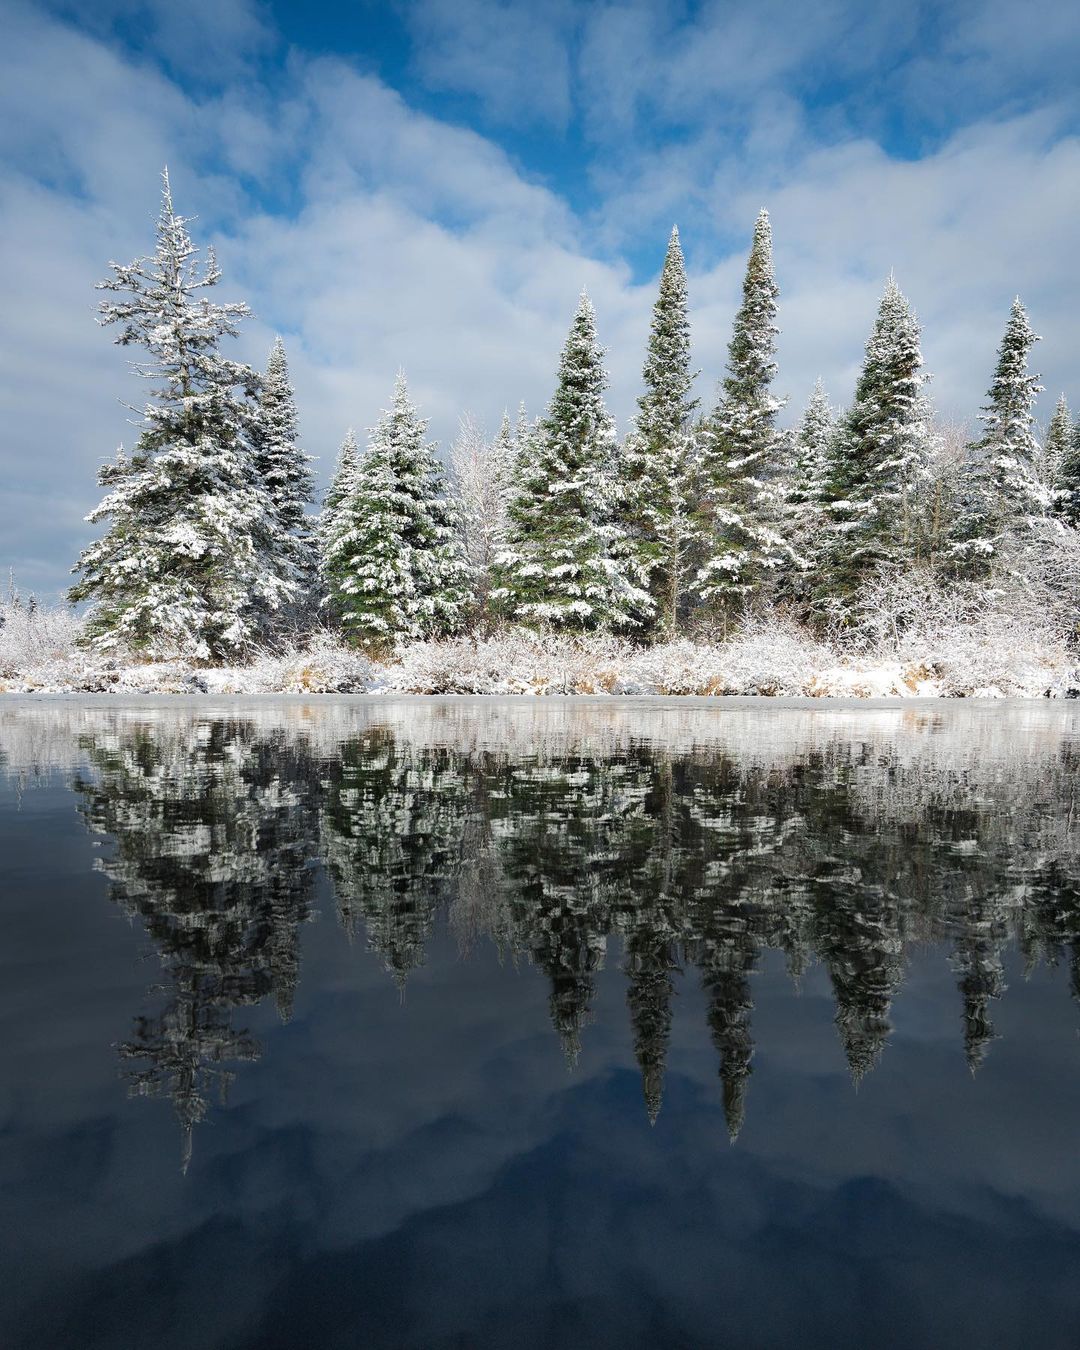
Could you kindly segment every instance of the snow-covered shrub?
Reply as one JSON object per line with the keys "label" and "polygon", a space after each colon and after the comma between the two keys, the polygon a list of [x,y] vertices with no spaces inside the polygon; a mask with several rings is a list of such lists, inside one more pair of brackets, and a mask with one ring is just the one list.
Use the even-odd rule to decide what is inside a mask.
{"label": "snow-covered shrub", "polygon": [[258,652],[249,665],[205,670],[198,673],[198,685],[210,693],[351,693],[367,691],[377,671],[368,656],[327,633],[319,631],[306,643],[274,652]]}
{"label": "snow-covered shrub", "polygon": [[635,652],[628,671],[630,692],[703,695],[738,694],[793,696],[807,694],[815,672],[839,659],[806,631],[788,621],[749,618],[738,632],[725,642],[695,642],[679,640]]}
{"label": "snow-covered shrub", "polygon": [[17,671],[55,661],[70,656],[74,649],[81,625],[73,610],[68,607],[45,607],[12,595],[0,604],[0,678],[14,676]]}
{"label": "snow-covered shrub", "polygon": [[1080,655],[1070,641],[1069,624],[1046,587],[1017,578],[1001,589],[961,582],[943,584],[926,570],[882,575],[862,591],[850,637],[859,664],[898,662],[913,682],[922,681],[923,691],[954,697],[982,696],[1059,697],[1075,689],[1080,679]]}
{"label": "snow-covered shrub", "polygon": [[635,649],[629,643],[600,635],[578,638],[513,630],[487,638],[466,638],[415,643],[401,649],[386,672],[386,689],[407,693],[555,694],[619,692],[620,676]]}
{"label": "snow-covered shrub", "polygon": [[73,610],[66,606],[46,607],[20,598],[12,587],[6,599],[0,602],[0,690],[16,691],[25,688],[50,688],[58,683],[65,686],[88,665],[88,657],[76,647],[82,624]]}

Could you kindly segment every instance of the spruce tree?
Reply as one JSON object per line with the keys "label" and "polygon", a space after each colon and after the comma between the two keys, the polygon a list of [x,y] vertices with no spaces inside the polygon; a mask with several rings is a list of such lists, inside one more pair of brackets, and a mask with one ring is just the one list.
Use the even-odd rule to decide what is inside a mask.
{"label": "spruce tree", "polygon": [[102,325],[119,324],[118,345],[144,347],[150,360],[135,365],[136,373],[155,383],[135,451],[102,468],[98,479],[108,494],[87,519],[111,521],[104,537],[85,550],[75,569],[82,577],[69,591],[72,601],[92,601],[86,629],[88,640],[101,649],[130,647],[152,655],[182,654],[196,660],[236,659],[258,639],[266,618],[297,599],[296,575],[275,555],[277,512],[254,464],[252,445],[259,377],[250,367],[228,360],[218,351],[222,338],[232,336],[249,309],[241,303],[216,304],[203,294],[221,278],[212,250],[201,266],[184,218],[175,212],[166,171],[154,256],[112,266],[114,275],[99,285],[120,298],[100,304]]}
{"label": "spruce tree", "polygon": [[829,468],[830,447],[836,432],[836,418],[820,377],[816,383],[799,425],[790,439],[789,464],[780,482],[783,534],[797,554],[798,561],[790,560],[783,573],[780,593],[793,597],[805,597],[813,572],[814,562],[823,545],[825,520],[823,503]]}
{"label": "spruce tree", "polygon": [[334,473],[324,496],[323,504],[316,527],[320,596],[320,603],[329,609],[331,617],[336,621],[341,617],[334,612],[331,596],[330,572],[331,568],[331,544],[348,528],[342,514],[343,505],[353,496],[355,477],[359,461],[359,447],[353,430],[350,426],[340,447]]}
{"label": "spruce tree", "polygon": [[1055,488],[1055,512],[1068,524],[1080,530],[1080,420],[1073,427],[1057,473]]}
{"label": "spruce tree", "polygon": [[550,407],[520,461],[520,479],[510,509],[509,543],[499,558],[500,584],[494,594],[520,622],[577,630],[636,627],[651,608],[643,570],[629,554],[629,546],[618,520],[619,492],[618,452],[614,424],[602,398],[607,382],[592,303],[583,292],[561,357],[556,388]]}
{"label": "spruce tree", "polygon": [[923,370],[919,324],[894,279],[889,278],[868,344],[853,403],[837,427],[831,446],[823,490],[830,535],[823,553],[819,581],[824,597],[844,604],[868,575],[884,565],[911,562],[919,551],[917,493],[929,459],[932,442],[930,411],[922,390],[929,377]]}
{"label": "spruce tree", "polygon": [[410,402],[404,375],[398,375],[391,407],[371,432],[368,448],[350,473],[344,448],[342,459],[343,480],[334,486],[341,496],[329,503],[323,538],[323,573],[330,607],[351,639],[369,648],[387,648],[400,639],[414,639],[454,631],[467,599],[468,572],[462,553],[452,504],[445,499],[443,471],[426,438],[427,423]]}
{"label": "spruce tree", "polygon": [[731,600],[753,594],[765,580],[794,555],[779,531],[779,514],[776,486],[784,438],[777,433],[776,417],[783,404],[771,391],[775,376],[776,322],[779,290],[773,269],[771,228],[767,211],[762,210],[757,218],[743,286],[743,301],[736,316],[719,406],[703,428],[706,469],[705,511],[711,533],[704,562],[694,582],[701,599]]}
{"label": "spruce tree", "polygon": [[787,498],[792,505],[820,505],[824,493],[829,464],[829,450],[836,428],[836,418],[820,377],[816,383],[795,436],[793,456]]}
{"label": "spruce tree", "polygon": [[277,567],[285,574],[294,569],[307,591],[313,579],[315,551],[310,524],[304,510],[313,497],[313,478],[310,458],[298,446],[298,427],[294,392],[290,382],[283,341],[278,336],[271,349],[262,382],[253,448],[256,469],[273,503],[279,526],[273,541]]}
{"label": "spruce tree", "polygon": [[1004,564],[1028,521],[1047,515],[1052,497],[1039,472],[1040,451],[1034,430],[1034,404],[1041,389],[1037,376],[1028,372],[1030,349],[1038,339],[1018,296],[1011,307],[986,405],[982,411],[983,435],[969,446],[948,553],[948,566],[964,574],[983,577]]}
{"label": "spruce tree", "polygon": [[691,422],[697,403],[690,396],[695,375],[691,369],[687,287],[684,262],[677,228],[673,228],[660,278],[659,293],[654,306],[643,376],[645,391],[638,400],[638,415],[624,452],[625,510],[636,560],[647,575],[659,630],[668,639],[677,632],[701,540],[700,522],[694,512],[700,487]]}
{"label": "spruce tree", "polygon": [[1042,478],[1052,491],[1057,488],[1061,474],[1062,466],[1069,452],[1073,431],[1073,424],[1065,394],[1062,392],[1056,405],[1055,410],[1048,425],[1039,462]]}

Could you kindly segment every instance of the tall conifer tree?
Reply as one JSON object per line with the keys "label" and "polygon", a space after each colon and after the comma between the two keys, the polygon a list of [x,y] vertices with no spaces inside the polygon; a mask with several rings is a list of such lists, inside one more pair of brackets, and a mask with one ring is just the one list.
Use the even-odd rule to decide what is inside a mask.
{"label": "tall conifer tree", "polygon": [[969,575],[986,575],[1006,559],[1026,523],[1049,513],[1052,495],[1039,470],[1040,449],[1035,434],[1034,406],[1041,387],[1028,367],[1030,352],[1038,338],[1018,296],[1011,307],[986,405],[982,410],[983,435],[969,446],[949,551],[949,565]]}
{"label": "tall conifer tree", "polygon": [[736,315],[720,402],[704,429],[707,474],[706,511],[712,537],[694,585],[703,599],[730,600],[752,594],[792,556],[792,551],[781,536],[776,480],[783,466],[779,463],[784,438],[777,433],[776,416],[783,404],[773,395],[779,290],[773,268],[771,227],[767,211],[762,210],[757,218],[743,286],[743,301]]}
{"label": "tall conifer tree", "polygon": [[331,552],[334,543],[349,526],[343,514],[343,507],[351,498],[355,489],[355,477],[359,461],[359,447],[353,430],[350,426],[340,447],[333,476],[325,494],[316,529],[319,573],[320,599],[323,605],[329,607],[331,617],[340,621],[340,614],[335,613],[331,593],[332,586],[331,575],[334,569]]}
{"label": "tall conifer tree", "polygon": [[603,402],[607,379],[591,301],[583,292],[561,357],[555,394],[521,464],[521,478],[510,509],[509,544],[499,558],[500,585],[494,593],[521,622],[577,630],[634,627],[651,609],[643,570],[629,554],[628,542],[619,521],[619,464],[614,423]]}
{"label": "tall conifer tree", "polygon": [[221,279],[212,251],[201,266],[184,218],[175,212],[166,170],[154,257],[112,265],[114,275],[99,285],[119,298],[100,304],[101,324],[119,324],[118,344],[143,347],[150,356],[135,371],[155,384],[135,451],[104,467],[98,479],[109,492],[87,519],[111,521],[104,537],[85,550],[76,567],[82,577],[70,590],[73,601],[92,601],[87,627],[88,640],[102,649],[129,646],[154,655],[182,654],[197,660],[237,658],[260,637],[266,618],[297,599],[297,577],[274,552],[274,540],[279,524],[274,504],[256,468],[252,452],[260,378],[250,367],[224,358],[218,347],[249,311],[242,303],[216,304],[203,294]]}
{"label": "tall conifer tree", "polygon": [[1073,427],[1068,445],[1061,462],[1057,477],[1055,496],[1057,514],[1075,528],[1080,528],[1080,420]]}
{"label": "tall conifer tree", "polygon": [[1061,514],[1063,480],[1063,471],[1069,459],[1074,430],[1073,423],[1065,394],[1061,393],[1047,429],[1038,466],[1043,480],[1050,490],[1055,514]]}
{"label": "tall conifer tree", "polygon": [[911,562],[919,550],[917,492],[926,470],[932,442],[930,411],[922,390],[930,377],[924,372],[918,321],[892,276],[881,300],[852,403],[833,436],[823,495],[829,518],[830,538],[823,553],[823,593],[844,603],[870,573],[886,564]]}
{"label": "tall conifer tree", "polygon": [[468,577],[452,506],[445,498],[443,471],[426,439],[427,425],[410,402],[404,375],[398,375],[392,404],[371,433],[368,448],[350,473],[344,448],[342,459],[343,482],[336,483],[323,536],[323,571],[330,606],[349,637],[368,648],[385,648],[402,639],[415,639],[455,630],[468,595]]}
{"label": "tall conifer tree", "polygon": [[836,418],[822,381],[818,379],[797,429],[790,436],[789,464],[781,480],[783,533],[798,557],[786,560],[779,591],[783,597],[804,600],[809,598],[816,561],[825,541],[825,510],[823,505],[829,469],[830,448],[836,432]]}
{"label": "tall conifer tree", "polygon": [[295,574],[307,594],[313,584],[316,564],[316,548],[306,508],[313,498],[313,477],[310,458],[298,446],[299,433],[294,391],[290,381],[283,340],[278,336],[271,348],[262,382],[253,445],[255,467],[272,501],[279,524],[271,544],[275,565],[284,575]]}
{"label": "tall conifer tree", "polygon": [[627,441],[624,457],[627,519],[637,562],[648,575],[659,631],[668,638],[677,631],[703,534],[695,511],[700,485],[696,454],[698,448],[691,424],[696,402],[690,397],[694,376],[690,362],[690,337],[686,275],[678,231],[672,229],[653,312],[636,425]]}

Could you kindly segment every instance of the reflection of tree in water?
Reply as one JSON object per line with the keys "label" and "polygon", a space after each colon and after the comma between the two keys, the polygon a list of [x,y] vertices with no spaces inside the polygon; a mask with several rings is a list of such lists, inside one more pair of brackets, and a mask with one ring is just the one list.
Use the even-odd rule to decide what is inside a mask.
{"label": "reflection of tree in water", "polygon": [[363,925],[368,945],[401,987],[420,964],[443,912],[465,952],[487,937],[504,956],[534,965],[549,982],[551,1020],[570,1066],[576,1063],[610,940],[621,944],[628,1014],[648,1119],[659,1115],[677,981],[692,966],[702,981],[728,1131],[733,1141],[743,1124],[753,1052],[753,976],[765,951],[781,952],[794,981],[819,962],[832,983],[839,1042],[856,1083],[878,1063],[890,1031],[890,1011],[915,945],[947,941],[959,989],[965,1052],[974,1070],[994,1037],[990,1009],[1004,991],[1004,954],[1015,943],[1030,961],[1071,960],[1074,993],[1080,998],[1080,850],[1072,833],[1077,764],[1033,756],[1025,769],[974,780],[943,757],[892,761],[872,744],[839,737],[791,756],[755,757],[727,748],[681,753],[623,744],[602,755],[573,749],[425,746],[377,724],[315,753],[301,737],[255,733],[243,723],[205,722],[174,735],[144,731],[89,743],[98,781],[79,784],[88,821],[116,841],[107,869],[116,899],[143,918],[162,955],[171,995],[163,1013],[143,1020],[122,1053],[147,1065],[132,1075],[137,1090],[170,1094],[189,1133],[226,1061],[256,1055],[253,1038],[231,1026],[233,1010],[273,994],[284,1016],[290,1011],[297,974],[297,927],[308,912],[313,858],[321,853],[346,930]]}
{"label": "reflection of tree in water", "polygon": [[448,750],[417,756],[388,733],[377,730],[363,739],[347,741],[327,767],[323,783],[322,852],[333,886],[341,922],[350,934],[363,919],[369,947],[378,954],[401,988],[412,970],[422,964],[439,905],[448,899],[461,856],[461,842],[467,816],[466,763]]}
{"label": "reflection of tree in water", "polygon": [[312,762],[300,749],[275,738],[259,740],[242,721],[193,724],[170,736],[139,729],[129,735],[84,742],[95,778],[76,782],[83,813],[92,831],[112,838],[112,853],[100,866],[110,880],[112,897],[130,914],[140,916],[161,957],[166,1005],[159,1013],[138,1018],[134,1036],[119,1047],[135,1093],[170,1097],[184,1128],[185,1158],[190,1154],[192,1127],[203,1118],[214,1086],[223,1094],[231,1078],[224,1063],[257,1058],[260,1048],[249,1032],[232,1027],[233,1010],[273,996],[283,1020],[291,1016],[298,975],[298,929],[309,913],[314,871],[317,806]]}

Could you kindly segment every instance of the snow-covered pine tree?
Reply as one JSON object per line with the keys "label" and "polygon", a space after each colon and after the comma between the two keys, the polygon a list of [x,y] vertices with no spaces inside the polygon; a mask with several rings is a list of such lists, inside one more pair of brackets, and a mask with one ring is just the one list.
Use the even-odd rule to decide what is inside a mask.
{"label": "snow-covered pine tree", "polygon": [[690,396],[695,374],[691,369],[687,282],[677,226],[671,233],[654,307],[643,374],[644,392],[638,400],[637,422],[626,442],[623,457],[626,500],[623,513],[637,562],[648,576],[659,631],[666,638],[674,636],[686,604],[689,585],[699,560],[702,531],[696,508],[700,485],[696,452],[699,447],[690,424],[697,404]]}
{"label": "snow-covered pine tree", "polygon": [[796,433],[788,499],[798,504],[821,502],[828,471],[829,449],[835,432],[836,418],[820,377],[816,383]]}
{"label": "snow-covered pine tree", "polygon": [[266,617],[296,600],[299,586],[291,570],[280,567],[273,547],[278,515],[253,462],[251,441],[259,376],[249,367],[226,359],[218,350],[222,338],[234,335],[248,308],[240,303],[216,304],[202,293],[221,279],[212,251],[201,266],[184,218],[175,212],[166,171],[154,256],[112,266],[114,275],[99,285],[120,297],[100,304],[101,324],[119,324],[118,344],[144,347],[150,360],[135,365],[136,374],[155,383],[135,450],[103,468],[98,479],[108,493],[87,519],[111,521],[104,536],[85,550],[75,568],[82,578],[69,591],[72,601],[92,601],[86,629],[88,640],[102,650],[127,646],[154,655],[182,654],[195,660],[236,659],[259,637]]}
{"label": "snow-covered pine tree", "polygon": [[830,526],[819,564],[818,587],[823,597],[844,604],[870,573],[885,565],[914,561],[919,552],[918,490],[925,473],[933,442],[930,409],[922,390],[930,377],[923,370],[919,323],[894,278],[889,277],[868,344],[853,403],[837,427],[831,445],[823,496]]}
{"label": "snow-covered pine tree", "polygon": [[299,434],[294,392],[290,382],[283,340],[277,337],[270,351],[259,399],[259,411],[253,439],[253,449],[256,468],[272,500],[280,526],[273,541],[278,569],[286,576],[292,569],[301,580],[305,591],[309,591],[314,577],[315,549],[310,522],[304,510],[313,498],[313,477],[310,458],[297,445]]}
{"label": "snow-covered pine tree", "polygon": [[528,439],[528,454],[520,456],[520,479],[511,505],[508,545],[498,559],[500,583],[492,597],[523,623],[576,630],[636,627],[652,609],[644,573],[633,557],[617,514],[620,494],[618,452],[614,423],[603,402],[607,378],[596,330],[595,310],[583,292],[561,356],[555,395],[535,434]]}
{"label": "snow-covered pine tree", "polygon": [[318,556],[320,602],[334,621],[339,621],[341,616],[335,612],[331,596],[331,548],[333,543],[348,527],[342,515],[343,504],[350,500],[354,491],[354,482],[359,460],[359,449],[354,431],[350,426],[339,449],[334,473],[325,494],[315,530]]}
{"label": "snow-covered pine tree", "polygon": [[1061,393],[1047,428],[1039,461],[1039,467],[1044,481],[1053,489],[1057,485],[1063,463],[1068,453],[1073,431],[1073,423],[1065,394]]}
{"label": "snow-covered pine tree", "polygon": [[1054,497],[1056,514],[1074,528],[1080,529],[1080,421],[1074,424],[1057,472]]}
{"label": "snow-covered pine tree", "polygon": [[462,417],[458,436],[451,449],[451,470],[463,550],[471,575],[474,602],[478,613],[482,615],[488,611],[495,561],[507,542],[508,504],[512,487],[515,458],[514,437],[508,415],[504,413],[499,433],[490,443],[469,413]]}
{"label": "snow-covered pine tree", "polygon": [[703,427],[706,476],[705,513],[712,536],[694,585],[703,600],[730,601],[750,596],[784,564],[798,560],[778,529],[781,515],[776,481],[784,467],[780,462],[786,439],[777,432],[775,417],[784,404],[771,393],[775,375],[776,321],[779,290],[773,268],[771,224],[764,208],[757,217],[743,287],[743,301],[736,315],[719,405]]}
{"label": "snow-covered pine tree", "polygon": [[368,648],[386,648],[401,639],[415,639],[455,630],[468,597],[468,569],[462,553],[453,505],[444,496],[444,473],[426,437],[427,421],[421,418],[409,398],[404,374],[398,374],[392,404],[371,432],[368,448],[350,474],[346,468],[339,499],[329,502],[323,541],[323,575],[330,607],[351,639]]}
{"label": "snow-covered pine tree", "polygon": [[1013,301],[986,404],[979,417],[983,424],[983,436],[969,445],[948,551],[947,566],[968,576],[986,576],[1007,562],[1010,552],[1028,523],[1048,515],[1053,497],[1039,470],[1040,449],[1034,431],[1034,405],[1041,388],[1037,375],[1028,372],[1030,349],[1039,338],[1033,330],[1019,296]]}
{"label": "snow-covered pine tree", "polygon": [[791,448],[788,466],[780,480],[782,533],[798,555],[799,562],[790,564],[783,569],[781,592],[786,598],[805,597],[812,577],[815,559],[823,543],[825,528],[823,501],[829,466],[830,447],[836,432],[836,417],[820,378],[816,382],[800,423],[791,436]]}

